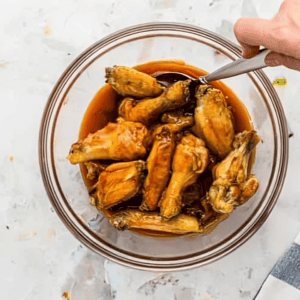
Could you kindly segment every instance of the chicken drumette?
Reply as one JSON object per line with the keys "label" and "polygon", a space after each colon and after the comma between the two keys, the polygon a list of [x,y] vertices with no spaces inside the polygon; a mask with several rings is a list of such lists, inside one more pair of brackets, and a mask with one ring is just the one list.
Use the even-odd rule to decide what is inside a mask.
{"label": "chicken drumette", "polygon": [[119,114],[124,120],[138,122],[148,125],[159,117],[161,113],[181,107],[187,103],[190,98],[190,94],[189,87],[190,81],[178,81],[170,86],[159,96],[155,98],[149,99],[145,99],[138,101],[132,98],[125,98],[122,102],[119,107]]}
{"label": "chicken drumette", "polygon": [[228,109],[225,97],[221,91],[208,85],[201,85],[197,88],[195,96],[197,99],[197,106],[195,110],[195,122],[194,131],[197,136],[204,139],[209,149],[214,153],[221,157],[225,157],[229,153],[232,148],[232,143],[235,135],[233,121],[233,116],[230,110]]}
{"label": "chicken drumette", "polygon": [[213,170],[214,181],[208,193],[208,200],[216,212],[223,213],[229,213],[233,210],[235,206],[242,204],[254,195],[259,185],[257,178],[253,175],[249,173],[248,163],[252,151],[261,140],[256,131],[252,130],[237,134],[233,143],[233,149],[224,160],[219,163]]}
{"label": "chicken drumette", "polygon": [[142,157],[146,154],[149,141],[149,137],[147,128],[143,124],[135,122],[120,122],[118,123],[108,123],[108,125],[102,129],[92,134],[89,134],[84,140],[72,145],[69,155],[67,158],[72,164],[75,164],[91,160],[107,159],[114,160],[121,160],[128,161],[137,159]]}
{"label": "chicken drumette", "polygon": [[180,143],[177,145],[173,159],[172,168],[173,173],[169,184],[159,203],[161,214],[165,219],[169,219],[177,215],[181,211],[182,203],[182,195],[186,187],[196,182],[198,177],[206,168],[209,162],[209,152],[207,148],[205,148],[205,143],[200,139],[190,134],[188,134],[182,138]]}

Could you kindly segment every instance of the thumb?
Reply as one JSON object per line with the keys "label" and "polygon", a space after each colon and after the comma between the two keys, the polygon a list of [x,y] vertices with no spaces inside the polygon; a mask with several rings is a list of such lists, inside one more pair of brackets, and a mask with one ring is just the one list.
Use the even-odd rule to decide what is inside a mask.
{"label": "thumb", "polygon": [[295,58],[291,56],[283,55],[285,54],[281,54],[274,52],[272,52],[266,57],[265,62],[268,66],[273,67],[282,65],[288,68],[300,71],[300,60]]}
{"label": "thumb", "polygon": [[271,25],[272,23],[268,20],[261,19],[255,18],[241,18],[237,20],[237,21],[234,27],[234,32],[237,39],[241,45],[243,50],[242,57],[249,58],[259,53],[259,46],[263,45],[268,48],[268,46],[264,45],[265,41],[266,41],[267,33],[271,31]]}

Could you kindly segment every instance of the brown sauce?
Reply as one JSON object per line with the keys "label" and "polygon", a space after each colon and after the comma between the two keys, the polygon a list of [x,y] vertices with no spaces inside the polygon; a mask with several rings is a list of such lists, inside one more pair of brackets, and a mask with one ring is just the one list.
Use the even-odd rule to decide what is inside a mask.
{"label": "brown sauce", "polygon": [[[89,133],[93,133],[106,126],[108,122],[116,121],[118,102],[121,99],[110,85],[107,84],[98,90],[87,109],[81,124],[79,135],[79,140],[85,138]],[[221,81],[209,83],[222,91],[226,98],[229,107],[232,111],[235,122],[234,124],[236,133],[253,129],[253,128],[250,116],[245,106],[231,89]],[[154,61],[136,66],[135,69],[148,74],[151,75],[157,72],[166,72],[170,71],[179,72],[189,75],[195,78],[207,74],[207,72],[201,69],[186,64],[182,61],[178,60],[171,60],[167,61]],[[135,207],[140,205],[142,199],[142,195],[140,195],[114,208],[114,211],[121,209],[128,206]],[[90,188],[96,182],[86,179],[87,170],[83,164],[81,164],[81,172],[87,188]],[[205,180],[212,181],[211,172],[207,171],[200,176],[199,180]],[[133,230],[136,232],[149,235],[161,235],[156,232],[152,232],[147,230]],[[254,163],[255,154],[254,152],[250,160],[250,166]],[[173,234],[165,234],[164,232],[163,236],[173,236]]]}

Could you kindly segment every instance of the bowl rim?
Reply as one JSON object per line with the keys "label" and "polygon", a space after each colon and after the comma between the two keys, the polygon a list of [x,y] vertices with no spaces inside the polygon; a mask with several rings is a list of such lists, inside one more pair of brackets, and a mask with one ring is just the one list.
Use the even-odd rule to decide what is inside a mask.
{"label": "bowl rim", "polygon": [[[268,91],[273,102],[274,108],[277,114],[280,127],[278,130],[281,134],[282,150],[282,158],[274,189],[269,197],[270,201],[258,218],[246,232],[235,241],[227,246],[220,252],[202,261],[193,256],[194,259],[185,259],[181,260],[171,259],[164,261],[153,259],[138,259],[128,255],[118,255],[119,249],[110,249],[106,247],[99,248],[91,239],[86,236],[74,222],[83,223],[74,213],[73,220],[66,212],[66,208],[72,211],[72,209],[68,202],[62,203],[58,198],[55,189],[52,184],[51,171],[56,176],[55,170],[48,165],[54,166],[54,160],[53,151],[49,154],[49,147],[53,148],[54,135],[55,129],[48,127],[53,117],[52,113],[58,97],[71,75],[89,55],[98,51],[103,47],[121,38],[131,36],[138,33],[145,33],[151,31],[168,31],[185,33],[189,33],[208,38],[217,42],[236,56],[241,57],[241,48],[230,41],[215,33],[197,26],[180,23],[170,22],[153,22],[134,25],[115,32],[94,43],[75,58],[62,74],[52,90],[45,107],[41,121],[39,136],[39,159],[40,169],[44,185],[49,199],[57,214],[72,234],[82,243],[90,249],[108,259],[123,265],[142,270],[163,271],[185,270],[207,264],[217,260],[232,252],[246,242],[249,238],[253,236],[266,220],[273,209],[281,192],[286,174],[288,163],[288,133],[287,124],[281,102],[272,84],[262,70],[252,72],[258,78],[264,89]],[[49,132],[52,132],[51,138],[46,138]],[[62,190],[58,187],[59,192],[64,198]],[[60,106],[57,111],[59,114]],[[90,235],[94,235],[91,231]]]}

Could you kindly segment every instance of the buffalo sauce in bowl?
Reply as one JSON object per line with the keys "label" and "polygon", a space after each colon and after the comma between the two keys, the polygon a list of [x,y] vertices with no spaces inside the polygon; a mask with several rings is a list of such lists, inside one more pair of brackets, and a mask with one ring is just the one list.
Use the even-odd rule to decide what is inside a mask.
{"label": "buffalo sauce in bowl", "polygon": [[[98,130],[103,128],[110,122],[114,122],[118,116],[118,103],[123,97],[117,94],[115,90],[107,83],[98,91],[90,103],[84,115],[81,125],[79,135],[79,140],[86,138],[89,133],[94,133]],[[251,118],[245,106],[231,89],[221,81],[214,81],[209,84],[222,91],[228,104],[228,107],[232,112],[234,119],[234,127],[236,133],[253,129]],[[158,72],[180,72],[195,78],[206,75],[206,71],[190,65],[185,64],[185,62],[178,60],[167,60],[163,61],[154,61],[135,66],[136,70],[152,75]],[[139,194],[131,199],[117,205],[112,208],[113,212],[126,208],[138,208],[141,204],[143,195]],[[204,184],[200,197],[204,197],[208,191],[209,187],[213,180],[211,169],[201,174],[197,181],[204,181],[210,184]],[[87,179],[87,170],[84,164],[80,163],[80,169],[86,186],[89,190],[97,181]],[[150,230],[130,229],[139,233],[154,236],[175,236],[175,234],[155,232]],[[255,151],[252,151],[249,163],[251,169],[255,159]],[[211,164],[217,164],[216,157],[211,155]]]}

